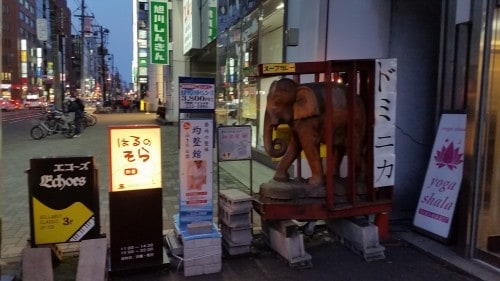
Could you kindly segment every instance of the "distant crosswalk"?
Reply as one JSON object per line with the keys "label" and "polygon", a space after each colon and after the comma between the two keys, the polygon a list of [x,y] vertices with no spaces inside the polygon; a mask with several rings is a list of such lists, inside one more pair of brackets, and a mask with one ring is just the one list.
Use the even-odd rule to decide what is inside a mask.
{"label": "distant crosswalk", "polygon": [[12,111],[2,112],[0,113],[2,122],[5,123],[15,123],[25,121],[25,120],[36,119],[40,118],[44,113],[44,111],[40,110],[30,110],[24,109],[22,110]]}

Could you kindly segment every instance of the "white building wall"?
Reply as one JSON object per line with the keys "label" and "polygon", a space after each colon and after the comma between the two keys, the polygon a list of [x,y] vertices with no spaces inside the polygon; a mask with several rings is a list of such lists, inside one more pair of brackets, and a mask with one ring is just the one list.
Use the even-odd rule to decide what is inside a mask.
{"label": "white building wall", "polygon": [[325,43],[324,39],[326,18],[326,9],[328,1],[326,0],[313,1],[289,0],[288,3],[288,15],[287,19],[288,28],[298,28],[299,32],[299,37],[298,46],[288,47],[286,49],[286,61],[291,62],[320,61],[325,59],[325,54],[324,49]]}
{"label": "white building wall", "polygon": [[132,77],[130,78],[133,84],[133,90],[136,91],[138,90],[138,85],[136,79],[137,79],[136,75],[134,75],[138,65],[138,48],[137,44],[138,40],[137,30],[138,12],[137,6],[138,4],[137,0],[132,0],[132,21],[133,19],[132,26],[132,34],[133,38],[132,43],[133,48],[132,55],[133,55],[131,67],[132,71],[131,70]]}
{"label": "white building wall", "polygon": [[148,76],[149,80],[148,84],[150,100],[149,98],[149,109],[148,107],[149,112],[155,112],[158,107],[158,100],[164,98],[164,86],[165,82],[164,69],[164,65],[150,64],[148,68]]}
{"label": "white building wall", "polygon": [[173,122],[178,122],[179,112],[178,105],[179,97],[178,93],[179,89],[178,80],[179,76],[186,76],[188,72],[188,64],[187,59],[184,55],[183,50],[184,34],[178,30],[183,30],[182,20],[183,12],[183,0],[174,0],[172,3],[172,31],[173,41],[170,47],[173,53],[171,58],[172,74],[172,81],[170,89],[166,89],[171,92],[172,110],[167,110],[167,114],[166,119]]}
{"label": "white building wall", "polygon": [[299,46],[288,46],[286,60],[290,62],[315,61],[349,59],[387,58],[389,50],[390,21],[391,15],[391,0],[328,0],[312,1],[290,0],[288,12],[288,28],[299,28]]}
{"label": "white building wall", "polygon": [[329,10],[329,24],[326,34],[324,35],[327,39],[327,60],[388,58],[389,49],[390,24],[391,14],[391,0],[331,0]]}

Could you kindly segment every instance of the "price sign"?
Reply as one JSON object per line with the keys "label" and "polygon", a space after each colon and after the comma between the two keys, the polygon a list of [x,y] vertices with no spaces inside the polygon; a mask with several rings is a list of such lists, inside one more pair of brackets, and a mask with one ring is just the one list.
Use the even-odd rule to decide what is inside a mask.
{"label": "price sign", "polygon": [[180,77],[179,80],[179,110],[215,110],[215,83],[214,79],[208,78]]}

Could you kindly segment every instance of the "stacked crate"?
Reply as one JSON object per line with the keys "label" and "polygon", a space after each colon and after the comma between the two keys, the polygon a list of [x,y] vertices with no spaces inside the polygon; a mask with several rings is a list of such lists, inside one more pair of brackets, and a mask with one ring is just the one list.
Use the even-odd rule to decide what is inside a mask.
{"label": "stacked crate", "polygon": [[195,276],[220,272],[222,268],[222,256],[221,235],[216,226],[213,222],[195,222],[187,225],[181,228],[179,222],[179,218],[177,214],[174,217],[174,229],[166,232],[165,242],[174,258],[172,261],[178,268],[182,265],[184,270],[184,276]]}
{"label": "stacked crate", "polygon": [[252,199],[248,194],[236,189],[229,189],[219,191],[219,221],[221,226],[222,240],[224,249],[231,255],[236,255],[248,253],[250,252],[250,248],[253,237],[253,230],[251,221],[252,207]]}

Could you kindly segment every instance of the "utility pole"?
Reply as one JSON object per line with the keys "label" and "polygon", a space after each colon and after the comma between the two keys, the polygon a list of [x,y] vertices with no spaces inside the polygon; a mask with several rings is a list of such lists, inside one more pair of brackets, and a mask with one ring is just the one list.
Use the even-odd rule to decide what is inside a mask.
{"label": "utility pole", "polygon": [[101,47],[101,63],[102,77],[103,101],[106,102],[108,101],[107,92],[107,88],[106,83],[107,85],[106,76],[106,65],[105,58],[106,54],[104,40],[104,31],[102,26],[100,26]]}
{"label": "utility pole", "polygon": [[[80,49],[81,47],[80,54],[80,91],[83,96],[86,92],[85,83],[86,66],[85,68],[86,57],[85,55],[86,47],[85,38],[86,32],[85,28],[87,23],[86,20],[88,18],[94,18],[94,16],[89,16],[85,15],[85,11],[86,7],[85,4],[85,0],[81,0],[81,14],[79,15],[75,15],[76,18],[77,16],[80,20],[81,27],[80,36]],[[88,23],[89,25],[90,27],[90,23]]]}
{"label": "utility pole", "polygon": [[81,47],[80,70],[80,92],[81,96],[85,96],[85,2],[86,1],[82,0],[81,5],[81,43],[80,41]]}
{"label": "utility pole", "polygon": [[61,76],[59,64],[59,35],[60,35],[58,14],[55,0],[50,0],[50,16],[51,26],[52,56],[54,75],[54,81],[53,86],[55,107],[62,110],[62,103],[61,80]]}

